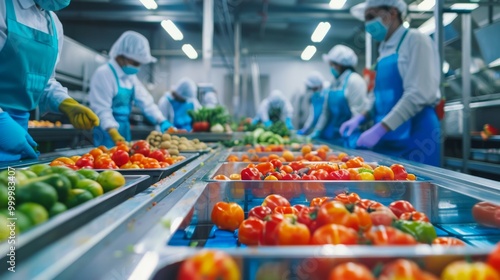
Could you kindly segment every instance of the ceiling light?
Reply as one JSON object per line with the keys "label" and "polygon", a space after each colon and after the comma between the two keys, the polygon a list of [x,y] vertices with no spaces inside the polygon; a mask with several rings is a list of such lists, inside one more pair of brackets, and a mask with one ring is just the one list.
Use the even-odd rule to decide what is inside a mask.
{"label": "ceiling light", "polygon": [[156,2],[154,1],[156,0],[140,0],[141,3],[148,9],[157,9],[158,6]]}
{"label": "ceiling light", "polygon": [[408,21],[404,21],[403,24],[403,25],[405,28],[409,28],[410,27],[410,23]]}
{"label": "ceiling light", "polygon": [[184,44],[182,47],[183,52],[191,59],[195,59],[199,56],[198,55],[196,51],[193,47],[192,45],[188,44]]}
{"label": "ceiling light", "polygon": [[343,8],[346,2],[346,0],[331,0],[329,4],[330,8],[334,9],[339,10]]}
{"label": "ceiling light", "polygon": [[424,1],[417,5],[418,10],[422,10],[426,11],[427,10],[431,10],[435,5],[435,0],[424,0]]}
{"label": "ceiling light", "polygon": [[[435,19],[436,18],[432,17],[429,19],[421,25],[418,29],[421,32],[428,35],[434,33],[435,29]],[[457,17],[457,13],[446,13],[444,14],[443,15],[443,26],[446,26],[450,24]]]}
{"label": "ceiling light", "polygon": [[320,22],[311,36],[311,40],[314,42],[321,42],[324,38],[328,32],[331,26],[330,23],[326,22]]}
{"label": "ceiling light", "polygon": [[453,4],[451,7],[452,10],[472,10],[476,9],[479,5],[474,3],[456,3],[458,4]]}
{"label": "ceiling light", "polygon": [[500,66],[500,58],[498,59],[497,59],[489,64],[489,67],[493,67]]}
{"label": "ceiling light", "polygon": [[450,64],[448,62],[444,61],[443,64],[443,70],[442,68],[443,73],[446,73],[444,74],[448,73],[449,69],[450,71]]}
{"label": "ceiling light", "polygon": [[174,40],[179,41],[183,39],[183,34],[171,20],[163,20],[161,23],[161,25],[165,30]]}
{"label": "ceiling light", "polygon": [[301,55],[301,59],[305,61],[306,61],[310,60],[315,53],[316,51],[316,47],[311,45],[308,45],[304,50]]}

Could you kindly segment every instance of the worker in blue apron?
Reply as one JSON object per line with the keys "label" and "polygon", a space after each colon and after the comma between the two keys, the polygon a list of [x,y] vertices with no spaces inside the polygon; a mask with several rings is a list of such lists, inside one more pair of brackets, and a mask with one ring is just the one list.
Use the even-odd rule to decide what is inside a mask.
{"label": "worker in blue apron", "polygon": [[94,146],[103,145],[107,147],[115,146],[119,141],[132,141],[131,128],[129,118],[131,114],[133,104],[140,108],[145,116],[159,126],[162,133],[172,125],[162,114],[151,95],[137,77],[141,65],[156,62],[155,58],[151,56],[148,39],[134,31],[125,31],[113,45],[110,51],[110,59],[107,64],[101,65],[92,76],[90,83],[89,100],[90,106],[97,114],[101,120],[101,124],[93,130]]}
{"label": "worker in blue apron", "polygon": [[188,131],[192,131],[192,119],[188,112],[191,111],[196,111],[202,107],[197,98],[196,99],[197,89],[196,83],[191,79],[184,77],[176,84],[173,90],[164,94],[159,101],[159,107],[165,118],[177,129],[184,129]]}
{"label": "worker in blue apron", "polygon": [[376,72],[374,94],[375,101],[373,110],[375,125],[362,134],[357,141],[357,147],[368,148],[380,153],[436,166],[440,165],[440,126],[434,107],[440,100],[439,86],[440,72],[439,67],[436,63],[439,59],[430,37],[421,33],[417,30],[405,28],[402,24],[402,18],[406,10],[406,3],[401,0],[368,0],[364,9],[364,16],[366,29],[373,39],[382,42],[379,49],[380,55],[376,67]]}
{"label": "worker in blue apron", "polygon": [[284,122],[286,127],[290,130],[294,129],[292,122],[292,118],[294,110],[291,103],[284,95],[280,90],[273,90],[268,97],[261,101],[258,109],[257,114],[252,121],[252,124],[256,124],[260,122],[266,127],[270,127],[274,123],[280,121]]}
{"label": "worker in blue apron", "polygon": [[7,0],[0,2],[0,129],[0,162],[15,161],[24,158],[37,158],[36,148],[37,144],[27,132],[28,123],[30,112],[39,106],[41,112],[63,112],[76,129],[90,129],[94,126],[99,124],[99,119],[90,109],[80,104],[68,96],[67,89],[54,79],[55,67],[64,37],[61,24],[53,12],[69,5],[70,1],[46,1],[40,0],[29,1]]}
{"label": "worker in blue apron", "polygon": [[340,128],[342,124],[352,118],[353,115],[357,116],[364,112],[370,107],[369,100],[367,96],[367,87],[365,81],[359,74],[354,71],[354,68],[357,64],[357,57],[353,50],[346,46],[342,45],[336,45],[322,58],[329,64],[332,74],[335,79],[326,96],[323,112],[312,136],[314,138],[318,137],[327,141],[335,145],[349,147],[353,148],[360,133],[357,131],[348,135],[343,135]]}
{"label": "worker in blue apron", "polygon": [[308,117],[304,125],[301,129],[297,131],[297,134],[302,135],[308,134],[313,130],[317,123],[321,115],[323,108],[326,93],[323,89],[324,78],[321,74],[317,72],[313,72],[307,77],[306,81],[307,93],[306,93],[309,97],[309,104],[310,104],[308,112],[309,112]]}

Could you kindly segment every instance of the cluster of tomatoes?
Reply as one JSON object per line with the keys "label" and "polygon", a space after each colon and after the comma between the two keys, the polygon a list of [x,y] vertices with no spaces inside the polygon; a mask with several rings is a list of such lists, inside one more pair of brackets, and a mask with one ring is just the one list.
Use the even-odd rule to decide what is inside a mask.
{"label": "cluster of tomatoes", "polygon": [[[282,162],[303,161],[314,161],[312,162],[322,161],[339,162],[346,161],[350,158],[347,154],[342,152],[337,154],[331,152],[330,148],[325,145],[321,146],[315,150],[312,145],[307,144],[301,147],[301,153],[295,154],[289,150],[280,150],[274,149],[273,152],[282,151],[281,155],[276,153],[262,154],[259,157],[259,149],[250,149],[247,153],[240,156],[233,154],[229,155],[226,160],[229,162],[265,162],[277,159]],[[266,147],[265,152],[269,151]]]}
{"label": "cluster of tomatoes", "polygon": [[212,222],[220,229],[233,231],[238,229],[238,239],[241,244],[253,246],[258,245],[307,245],[342,244],[346,245],[369,244],[377,246],[390,245],[415,245],[419,243],[464,246],[464,242],[456,238],[450,237],[437,237],[435,229],[424,213],[416,211],[409,201],[402,200],[394,201],[388,207],[376,201],[368,199],[362,199],[355,193],[342,193],[334,197],[318,197],[311,200],[309,206],[299,204],[292,207],[287,199],[279,195],[273,194],[266,197],[261,205],[253,207],[248,213],[247,220],[241,207],[235,203],[218,202],[214,207],[211,214]]}
{"label": "cluster of tomatoes", "polygon": [[232,174],[228,177],[222,174],[215,175],[214,180],[392,180],[408,180],[412,181],[416,180],[416,175],[408,173],[403,165],[399,164],[394,164],[389,167],[381,165],[374,168],[374,167],[364,162],[363,158],[359,157],[353,157],[341,163],[332,162],[312,163],[301,161],[295,161],[288,163],[284,163],[278,159],[274,159],[268,162],[264,162],[256,164],[250,163],[246,168],[242,169],[239,175]]}
{"label": "cluster of tomatoes", "polygon": [[147,141],[141,140],[134,143],[129,147],[126,143],[120,143],[116,146],[108,149],[104,146],[100,146],[81,156],[65,157],[61,157],[57,158],[50,163],[51,166],[66,166],[72,169],[77,170],[82,168],[97,169],[138,169],[165,168],[177,162],[186,159],[182,156],[172,157],[166,149],[152,149]]}

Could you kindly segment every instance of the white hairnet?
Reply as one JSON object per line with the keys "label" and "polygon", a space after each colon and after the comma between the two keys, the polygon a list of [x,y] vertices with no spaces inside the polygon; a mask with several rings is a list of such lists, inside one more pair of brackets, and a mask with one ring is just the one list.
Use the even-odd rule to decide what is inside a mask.
{"label": "white hairnet", "polygon": [[308,76],[306,80],[306,86],[310,88],[317,88],[322,86],[323,84],[324,79],[322,75],[318,72],[315,71],[308,75]]}
{"label": "white hairnet", "polygon": [[354,67],[357,65],[358,59],[357,55],[356,55],[352,49],[346,46],[342,45],[336,45],[327,53],[329,54],[323,54],[323,60],[326,62],[334,62],[343,66],[350,66]]}
{"label": "white hairnet", "polygon": [[126,57],[136,61],[142,64],[147,64],[158,60],[150,55],[150,46],[147,38],[140,34],[134,31],[127,31],[123,33],[113,45],[111,49],[109,54],[111,58],[115,58],[120,55],[122,55]]}
{"label": "white hairnet", "polygon": [[181,96],[186,99],[193,98],[195,98],[197,87],[194,81],[190,79],[185,77],[180,80],[175,87],[175,92]]}
{"label": "white hairnet", "polygon": [[367,0],[367,1],[354,6],[350,9],[351,14],[358,19],[362,21],[364,21],[365,15],[365,10],[369,8],[384,6],[395,7],[401,14],[403,18],[406,16],[407,8],[407,4],[402,0]]}
{"label": "white hairnet", "polygon": [[214,107],[218,104],[217,96],[215,92],[209,91],[211,92],[206,92],[203,97],[203,102],[205,107],[213,108]]}
{"label": "white hairnet", "polygon": [[283,94],[280,90],[273,90],[268,98],[268,100],[269,104],[273,107],[281,107],[284,105],[285,99],[284,95]]}

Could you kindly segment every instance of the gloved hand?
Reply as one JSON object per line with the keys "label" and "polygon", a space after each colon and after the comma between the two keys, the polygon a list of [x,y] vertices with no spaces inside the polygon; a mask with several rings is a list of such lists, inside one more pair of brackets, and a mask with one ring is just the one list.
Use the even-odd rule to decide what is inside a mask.
{"label": "gloved hand", "polygon": [[119,142],[124,142],[127,140],[121,135],[120,134],[116,128],[112,128],[108,130],[108,132],[111,138],[115,144]]}
{"label": "gloved hand", "polygon": [[340,127],[339,131],[341,135],[346,136],[350,136],[353,132],[365,119],[364,115],[362,115],[361,114],[353,117],[347,121],[344,122]]}
{"label": "gloved hand", "polygon": [[313,131],[310,135],[309,133],[308,137],[310,137],[311,139],[315,139],[319,138],[320,134],[320,131],[318,130]]}
{"label": "gloved hand", "polygon": [[359,139],[357,140],[356,145],[359,147],[371,148],[377,144],[384,135],[388,132],[385,127],[380,123],[378,123],[360,135]]}
{"label": "gloved hand", "polygon": [[252,119],[251,123],[252,125],[256,125],[259,121],[259,119],[255,118],[253,119]]}
{"label": "gloved hand", "polygon": [[37,145],[37,144],[23,127],[20,126],[17,122],[12,119],[8,113],[2,112],[0,115],[0,127],[3,133],[0,133],[0,144],[1,150],[11,153],[16,154],[20,154],[22,158],[37,158],[37,155],[34,149]]}
{"label": "gloved hand", "polygon": [[285,124],[286,126],[289,130],[293,130],[294,128],[293,123],[292,125],[292,120],[290,118],[286,118],[285,120]]}
{"label": "gloved hand", "polygon": [[167,120],[163,121],[160,125],[160,129],[162,133],[163,133],[169,129],[172,125],[172,123],[171,123]]}
{"label": "gloved hand", "polygon": [[307,132],[303,129],[299,129],[301,130],[298,130],[296,134],[299,135],[305,135],[306,133]]}
{"label": "gloved hand", "polygon": [[264,127],[268,128],[269,127],[272,125],[272,121],[271,120],[267,120],[269,121],[264,122]]}
{"label": "gloved hand", "polygon": [[93,111],[87,107],[80,104],[75,100],[71,98],[68,98],[61,102],[59,106],[59,110],[68,116],[69,119],[73,126],[78,129],[91,129],[95,126],[99,126],[99,119]]}

